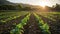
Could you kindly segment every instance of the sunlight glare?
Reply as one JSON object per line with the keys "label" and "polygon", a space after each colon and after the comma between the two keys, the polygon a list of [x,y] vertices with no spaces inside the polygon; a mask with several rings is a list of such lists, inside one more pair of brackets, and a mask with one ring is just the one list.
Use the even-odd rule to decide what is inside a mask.
{"label": "sunlight glare", "polygon": [[39,3],[40,6],[45,7],[47,5],[47,1],[43,1]]}

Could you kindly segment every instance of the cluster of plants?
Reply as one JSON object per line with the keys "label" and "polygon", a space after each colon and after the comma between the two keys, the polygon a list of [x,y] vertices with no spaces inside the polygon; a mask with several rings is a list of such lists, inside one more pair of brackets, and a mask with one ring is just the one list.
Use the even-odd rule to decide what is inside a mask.
{"label": "cluster of plants", "polygon": [[16,25],[15,29],[11,30],[10,33],[11,34],[20,34],[24,33],[24,32],[23,28],[24,30],[23,26],[26,25],[26,24],[29,19],[30,13],[25,17],[25,18],[21,20],[21,22],[17,25]]}
{"label": "cluster of plants", "polygon": [[[0,23],[6,23],[6,22],[11,20],[16,19],[23,15],[26,15],[28,12],[11,12],[13,13],[9,12],[5,13],[4,12],[0,14]],[[23,13],[24,13],[25,14],[23,14]]]}
{"label": "cluster of plants", "polygon": [[39,17],[35,12],[34,14],[36,18],[39,23],[38,22],[39,27],[41,30],[43,34],[51,34],[49,30],[49,26],[46,22],[45,24],[44,21],[40,18],[42,17]]}
{"label": "cluster of plants", "polygon": [[56,21],[56,19],[60,14],[60,12],[43,12],[39,13],[36,13],[40,15],[53,21]]}

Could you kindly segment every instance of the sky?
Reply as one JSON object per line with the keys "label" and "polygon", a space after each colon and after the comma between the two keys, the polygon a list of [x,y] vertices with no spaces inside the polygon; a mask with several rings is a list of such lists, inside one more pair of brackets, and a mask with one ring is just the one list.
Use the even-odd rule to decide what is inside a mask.
{"label": "sky", "polygon": [[22,3],[29,4],[36,5],[45,6],[43,5],[51,6],[56,4],[56,3],[60,4],[60,0],[7,0],[14,3]]}

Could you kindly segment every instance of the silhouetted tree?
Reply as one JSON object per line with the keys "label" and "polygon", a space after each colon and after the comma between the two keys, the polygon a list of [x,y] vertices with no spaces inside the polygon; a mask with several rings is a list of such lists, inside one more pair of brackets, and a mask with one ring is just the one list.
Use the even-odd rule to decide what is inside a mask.
{"label": "silhouetted tree", "polygon": [[59,11],[60,9],[60,5],[58,4],[56,4],[55,10]]}

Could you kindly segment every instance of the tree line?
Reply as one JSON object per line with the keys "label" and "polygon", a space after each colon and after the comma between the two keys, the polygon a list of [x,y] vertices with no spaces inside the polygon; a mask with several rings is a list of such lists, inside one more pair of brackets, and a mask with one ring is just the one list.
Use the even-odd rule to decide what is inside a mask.
{"label": "tree line", "polygon": [[46,6],[45,8],[48,10],[56,11],[60,11],[60,4],[55,4],[57,5],[54,5],[51,7]]}
{"label": "tree line", "polygon": [[[37,8],[28,7],[24,7],[21,5],[0,5],[0,10],[37,10]],[[46,6],[45,8],[48,10],[56,11],[60,11],[60,4],[56,4],[56,5],[51,6],[53,7]],[[40,9],[41,11],[41,6]]]}
{"label": "tree line", "polygon": [[0,5],[0,10],[31,10],[31,7],[24,7],[20,5]]}

